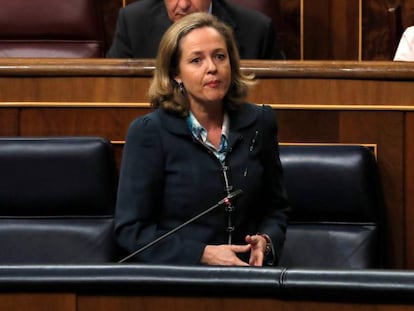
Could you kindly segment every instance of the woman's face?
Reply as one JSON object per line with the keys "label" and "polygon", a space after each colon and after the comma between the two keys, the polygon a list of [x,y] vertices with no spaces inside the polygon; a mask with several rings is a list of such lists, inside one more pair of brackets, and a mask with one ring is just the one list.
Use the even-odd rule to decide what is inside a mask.
{"label": "woman's face", "polygon": [[227,93],[231,82],[231,70],[230,61],[226,44],[224,39],[220,33],[215,29],[210,27],[204,27],[193,30],[181,39],[180,45],[181,55],[178,68],[179,72],[175,78],[178,83],[183,83],[191,105],[203,105],[222,104],[223,99]]}

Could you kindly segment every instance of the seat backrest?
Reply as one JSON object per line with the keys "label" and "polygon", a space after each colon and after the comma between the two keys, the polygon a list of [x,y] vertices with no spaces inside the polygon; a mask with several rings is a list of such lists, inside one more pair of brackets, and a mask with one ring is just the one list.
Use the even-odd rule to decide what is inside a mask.
{"label": "seat backrest", "polygon": [[280,154],[285,176],[286,187],[293,211],[288,229],[286,242],[280,262],[281,266],[291,267],[318,268],[366,268],[382,266],[383,250],[379,247],[382,228],[382,196],[378,176],[375,156],[370,148],[354,145],[286,145],[280,147]]}
{"label": "seat backrest", "polygon": [[0,138],[0,263],[80,263],[109,262],[116,258],[116,244],[113,237],[113,217],[116,197],[117,177],[116,167],[111,144],[106,139],[90,137],[63,137],[61,138]]}
{"label": "seat backrest", "polygon": [[0,57],[79,57],[84,58],[103,57],[105,48],[104,41],[103,16],[99,0],[82,0],[60,1],[36,0],[18,0],[10,1],[0,0]]}

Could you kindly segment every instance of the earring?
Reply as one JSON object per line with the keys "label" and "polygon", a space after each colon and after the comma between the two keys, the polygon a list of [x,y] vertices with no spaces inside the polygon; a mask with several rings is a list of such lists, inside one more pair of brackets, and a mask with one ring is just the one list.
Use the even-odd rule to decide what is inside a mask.
{"label": "earring", "polygon": [[183,94],[185,93],[185,88],[183,83],[182,82],[178,84],[179,88],[180,91],[182,95]]}

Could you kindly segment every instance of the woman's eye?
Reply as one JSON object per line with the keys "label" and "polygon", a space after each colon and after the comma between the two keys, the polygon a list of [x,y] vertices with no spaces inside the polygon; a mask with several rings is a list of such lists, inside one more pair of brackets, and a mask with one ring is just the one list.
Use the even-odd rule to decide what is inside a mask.
{"label": "woman's eye", "polygon": [[218,54],[217,53],[216,58],[220,60],[223,60],[227,57],[226,56],[225,54]]}
{"label": "woman's eye", "polygon": [[202,60],[199,58],[195,58],[191,60],[191,63],[193,63],[197,64]]}

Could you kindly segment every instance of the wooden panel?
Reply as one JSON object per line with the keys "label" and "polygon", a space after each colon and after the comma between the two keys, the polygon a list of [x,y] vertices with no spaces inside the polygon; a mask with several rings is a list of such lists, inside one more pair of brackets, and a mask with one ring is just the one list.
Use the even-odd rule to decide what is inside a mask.
{"label": "wooden panel", "polygon": [[384,193],[386,224],[386,236],[390,238],[382,244],[387,249],[390,256],[389,260],[392,266],[398,268],[403,268],[405,264],[405,249],[411,247],[405,244],[405,239],[404,220],[405,216],[403,191],[404,187],[404,171],[403,162],[404,156],[403,152],[405,144],[404,139],[404,112],[378,112],[369,111],[351,112],[341,112],[340,125],[340,142],[347,143],[375,143],[378,147],[378,162],[381,185]]}
{"label": "wooden panel", "polygon": [[22,136],[52,136],[56,135],[61,136],[75,135],[88,136],[99,136],[107,138],[111,140],[124,140],[129,124],[139,115],[149,112],[149,109],[117,108],[30,108],[23,109],[21,113],[20,132]]}
{"label": "wooden panel", "polygon": [[379,0],[372,0],[368,1],[362,1],[363,9],[363,18],[362,22],[363,28],[363,33],[362,60],[392,60],[395,53],[396,45],[399,40],[401,24],[401,12],[399,6],[399,1]]}
{"label": "wooden panel", "polygon": [[403,28],[405,28],[414,25],[414,2],[411,0],[401,0],[402,10],[402,22]]}
{"label": "wooden panel", "polygon": [[404,191],[405,195],[406,213],[404,219],[405,219],[406,241],[406,266],[410,269],[414,269],[414,225],[413,227],[414,221],[414,113],[411,112],[406,114],[405,124],[406,128],[405,142],[406,148],[404,164],[405,164],[405,187]]}
{"label": "wooden panel", "polygon": [[211,310],[230,311],[249,310],[272,311],[276,310],[291,311],[330,311],[334,310],[339,311],[403,311],[414,310],[414,305],[383,304],[367,303],[326,302],[296,301],[291,300],[285,301],[274,299],[235,298],[201,297],[159,297],[161,296],[147,297],[117,296],[78,296],[78,311],[88,311],[92,310],[97,311],[130,311],[134,310],[147,311],[153,310],[174,311],[182,310],[191,311],[207,311]]}
{"label": "wooden panel", "polygon": [[[401,94],[410,94],[412,90],[412,83],[395,81],[345,80],[341,81],[328,79],[286,78],[278,79],[261,79],[259,84],[252,90],[248,99],[256,103],[276,104],[325,105],[396,105],[414,105],[414,98],[410,96],[401,96]],[[57,77],[55,78],[42,78],[0,79],[0,89],[5,90],[0,93],[0,102],[38,102],[148,102],[147,93],[149,78],[141,77],[124,78],[120,77],[110,77],[106,78],[98,77]]]}
{"label": "wooden panel", "polygon": [[97,136],[106,138],[114,142],[114,149],[117,166],[119,171],[121,162],[123,145],[129,124],[138,116],[150,112],[151,108],[101,108],[98,107],[94,108],[34,108],[22,109],[21,114],[20,127],[19,131],[21,136]]}
{"label": "wooden panel", "polygon": [[97,296],[78,296],[78,311],[88,311],[92,310],[97,311],[110,311],[121,310],[125,311],[132,310],[138,310],[142,311],[151,310],[164,310],[162,311],[184,310],[211,311],[209,310],[232,311],[246,310],[246,305],[251,310],[274,311],[275,303],[275,299],[255,298],[219,298],[195,297],[163,297],[159,296],[155,297],[112,296],[101,297]]}
{"label": "wooden panel", "polygon": [[[414,97],[400,95],[411,93],[414,76],[414,64],[408,64],[381,62],[321,62],[242,61],[244,72],[254,72],[259,80],[259,84],[253,90],[249,99],[259,103],[295,104],[352,105],[414,105]],[[111,102],[147,102],[146,95],[154,64],[152,60],[74,60],[6,59],[0,67],[0,102],[38,101]]]}
{"label": "wooden panel", "polygon": [[338,142],[339,133],[338,124],[339,112],[335,111],[305,110],[277,110],[277,117],[279,129],[279,142],[309,142],[313,143],[318,142]]}
{"label": "wooden panel", "polygon": [[50,310],[69,311],[73,311],[77,310],[76,302],[76,298],[75,294],[55,293],[57,294],[51,293],[4,293],[0,295],[0,310],[9,311],[17,311],[21,310],[28,311],[41,311]]}
{"label": "wooden panel", "polygon": [[0,94],[0,101],[50,101],[99,102],[125,101],[123,102],[147,101],[146,95],[149,82],[147,78],[138,78],[125,79],[118,77],[107,78],[99,77],[29,77],[27,78],[0,78],[0,88],[2,91]]}
{"label": "wooden panel", "polygon": [[359,2],[358,0],[313,0],[311,1],[304,1],[303,14],[303,25],[304,31],[303,35],[304,53],[304,59],[309,60],[358,60],[358,48]]}
{"label": "wooden panel", "polygon": [[280,11],[281,20],[278,31],[278,36],[280,45],[288,60],[301,59],[301,42],[300,25],[301,21],[300,17],[301,15],[300,0],[280,0]]}
{"label": "wooden panel", "polygon": [[257,103],[278,104],[315,105],[372,105],[376,106],[385,105],[414,105],[414,97],[410,96],[401,96],[401,94],[411,94],[413,86],[411,82],[391,81],[356,80],[322,79],[303,79],[282,78],[278,79],[261,79],[259,84],[251,91],[249,98],[252,101]]}
{"label": "wooden panel", "polygon": [[30,311],[58,310],[61,311],[130,311],[134,310],[147,311],[173,311],[184,310],[205,311],[214,310],[227,311],[250,310],[272,311],[276,310],[293,311],[329,311],[333,310],[342,311],[410,311],[414,310],[414,305],[392,304],[360,303],[334,302],[299,301],[289,300],[285,301],[271,298],[239,298],[217,297],[180,297],[150,296],[144,297],[124,295],[120,296],[108,295],[82,295],[58,293],[57,294],[47,293],[11,293],[9,294],[0,294],[0,310],[15,311],[21,310]]}
{"label": "wooden panel", "polygon": [[15,136],[19,134],[18,130],[19,124],[19,116],[18,111],[17,109],[9,108],[2,108],[0,111],[0,136]]}
{"label": "wooden panel", "polygon": [[330,26],[331,31],[332,53],[332,59],[337,60],[358,60],[359,54],[359,0],[331,0],[331,12],[332,18]]}
{"label": "wooden panel", "polygon": [[[330,33],[330,15],[329,8],[330,0],[315,0],[311,1],[304,1],[303,13],[303,39],[304,59],[308,60],[315,59],[319,60],[326,59],[332,59],[330,48],[332,45]],[[319,41],[318,45],[314,44]]]}

